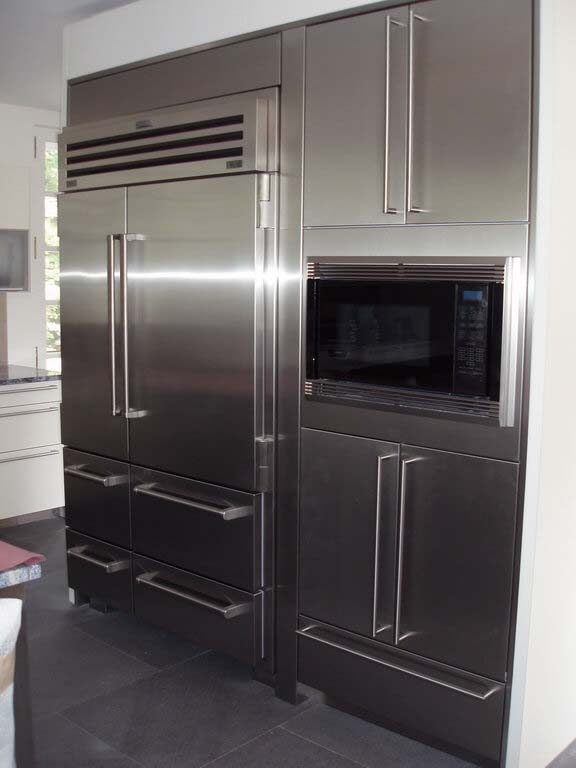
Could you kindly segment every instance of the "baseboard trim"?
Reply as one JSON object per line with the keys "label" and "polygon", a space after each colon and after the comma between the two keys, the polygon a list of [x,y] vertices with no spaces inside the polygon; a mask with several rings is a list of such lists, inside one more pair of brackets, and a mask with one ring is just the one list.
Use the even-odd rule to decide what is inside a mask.
{"label": "baseboard trim", "polygon": [[64,517],[64,508],[55,508],[26,514],[13,516],[0,519],[0,529],[27,524],[33,522],[50,519],[54,517]]}

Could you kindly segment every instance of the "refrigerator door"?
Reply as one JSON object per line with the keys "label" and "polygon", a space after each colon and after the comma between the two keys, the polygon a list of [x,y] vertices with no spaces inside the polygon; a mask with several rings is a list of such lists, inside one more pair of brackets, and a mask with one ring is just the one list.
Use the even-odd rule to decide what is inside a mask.
{"label": "refrigerator door", "polygon": [[63,442],[70,447],[117,459],[128,459],[127,424],[120,412],[119,399],[123,382],[119,340],[119,313],[110,311],[119,307],[118,264],[120,237],[125,231],[125,190],[120,188],[61,195],[59,199],[59,231],[61,242],[61,299],[63,388],[62,425]]}
{"label": "refrigerator door", "polygon": [[263,404],[261,382],[262,363],[258,341],[263,321],[264,230],[257,229],[257,176],[240,176],[168,183],[130,188],[128,194],[128,239],[129,385],[130,455],[132,463],[248,491],[255,488],[255,440],[263,430],[258,418]]}

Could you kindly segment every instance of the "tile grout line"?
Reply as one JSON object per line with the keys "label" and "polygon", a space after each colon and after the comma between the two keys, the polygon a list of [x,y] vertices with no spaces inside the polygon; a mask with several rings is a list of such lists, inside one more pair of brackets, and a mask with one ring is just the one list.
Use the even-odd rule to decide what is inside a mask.
{"label": "tile grout line", "polygon": [[225,752],[214,759],[200,765],[198,768],[206,768],[209,766],[214,765],[220,760],[230,755],[262,737],[267,735],[282,726],[274,726],[274,727],[253,737],[245,742],[242,743]]}
{"label": "tile grout line", "polygon": [[139,768],[144,768],[143,764],[138,761],[134,758],[118,749],[99,736],[73,720],[66,715],[64,711],[56,713],[56,716],[62,717],[73,726],[77,728],[84,733],[89,736],[96,739],[107,746],[121,756],[133,762]]}
{"label": "tile grout line", "polygon": [[326,746],[292,731],[283,724],[279,728],[294,736],[323,749],[332,754],[349,761],[349,762],[362,768],[369,768],[369,766]]}

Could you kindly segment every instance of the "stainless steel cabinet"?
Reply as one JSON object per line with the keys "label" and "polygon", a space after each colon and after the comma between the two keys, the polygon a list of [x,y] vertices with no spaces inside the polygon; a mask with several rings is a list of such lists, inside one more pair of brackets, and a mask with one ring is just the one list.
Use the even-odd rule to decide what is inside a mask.
{"label": "stainless steel cabinet", "polygon": [[410,49],[407,221],[411,223],[526,220],[528,216],[531,74],[531,0],[432,0],[410,7]]}
{"label": "stainless steel cabinet", "polygon": [[307,618],[391,644],[403,650],[494,680],[506,681],[516,525],[517,464],[306,429],[302,430],[301,514],[300,521],[300,614]]}
{"label": "stainless steel cabinet", "polygon": [[493,679],[505,680],[506,675],[513,574],[518,466],[511,463],[412,447],[403,447],[401,457],[401,479],[399,535],[399,576],[396,627],[396,641],[399,647]]}
{"label": "stainless steel cabinet", "polygon": [[518,221],[528,218],[531,87],[531,0],[432,0],[404,7],[316,25],[307,30],[306,106],[305,222],[308,226]]}
{"label": "stainless steel cabinet", "polygon": [[405,182],[406,99],[408,9],[402,8],[374,13],[314,26],[307,29],[305,164],[305,225],[362,224],[398,224],[404,221]]}
{"label": "stainless steel cabinet", "polygon": [[[120,395],[122,383],[122,369],[118,347],[111,345],[109,315],[109,265],[119,247],[119,241],[111,239],[111,235],[125,233],[125,189],[106,189],[64,195],[59,198],[59,232],[62,243],[61,284],[63,401],[62,406],[62,436],[64,444],[118,459],[128,459],[128,433],[126,421],[115,412],[112,401],[113,387],[112,370],[116,372],[116,396]],[[112,328],[119,333],[119,325],[116,320]],[[114,298],[119,298],[117,285]],[[110,355],[113,348],[115,357],[111,359]]]}
{"label": "stainless steel cabinet", "polygon": [[398,469],[398,445],[325,432],[303,429],[302,435],[301,515],[300,526],[300,612],[309,617],[383,640],[392,641],[393,635]]}

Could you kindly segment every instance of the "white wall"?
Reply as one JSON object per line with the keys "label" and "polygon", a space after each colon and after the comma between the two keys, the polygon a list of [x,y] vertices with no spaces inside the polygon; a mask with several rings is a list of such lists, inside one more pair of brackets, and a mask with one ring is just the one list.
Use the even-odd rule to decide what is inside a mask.
{"label": "white wall", "polygon": [[268,28],[335,11],[366,5],[368,0],[141,0],[135,3],[69,25],[65,33],[64,72],[66,79],[203,44]]}
{"label": "white wall", "polygon": [[576,737],[576,418],[573,403],[576,374],[576,246],[573,189],[576,172],[576,99],[572,98],[576,58],[576,2],[572,0],[541,0],[541,71],[540,128],[536,227],[535,322],[525,530],[521,581],[520,604],[508,765],[515,768],[543,768]]}
{"label": "white wall", "polygon": [[[30,229],[30,291],[23,293],[0,293],[0,338],[0,352],[12,364],[34,365],[38,347],[40,365],[44,364],[45,342],[44,267],[42,242],[44,209],[43,192],[43,160],[41,151],[38,158],[34,158],[34,136],[43,137],[47,132],[55,133],[59,120],[57,112],[0,104],[0,227]],[[33,236],[38,237],[38,258],[33,260]]]}

